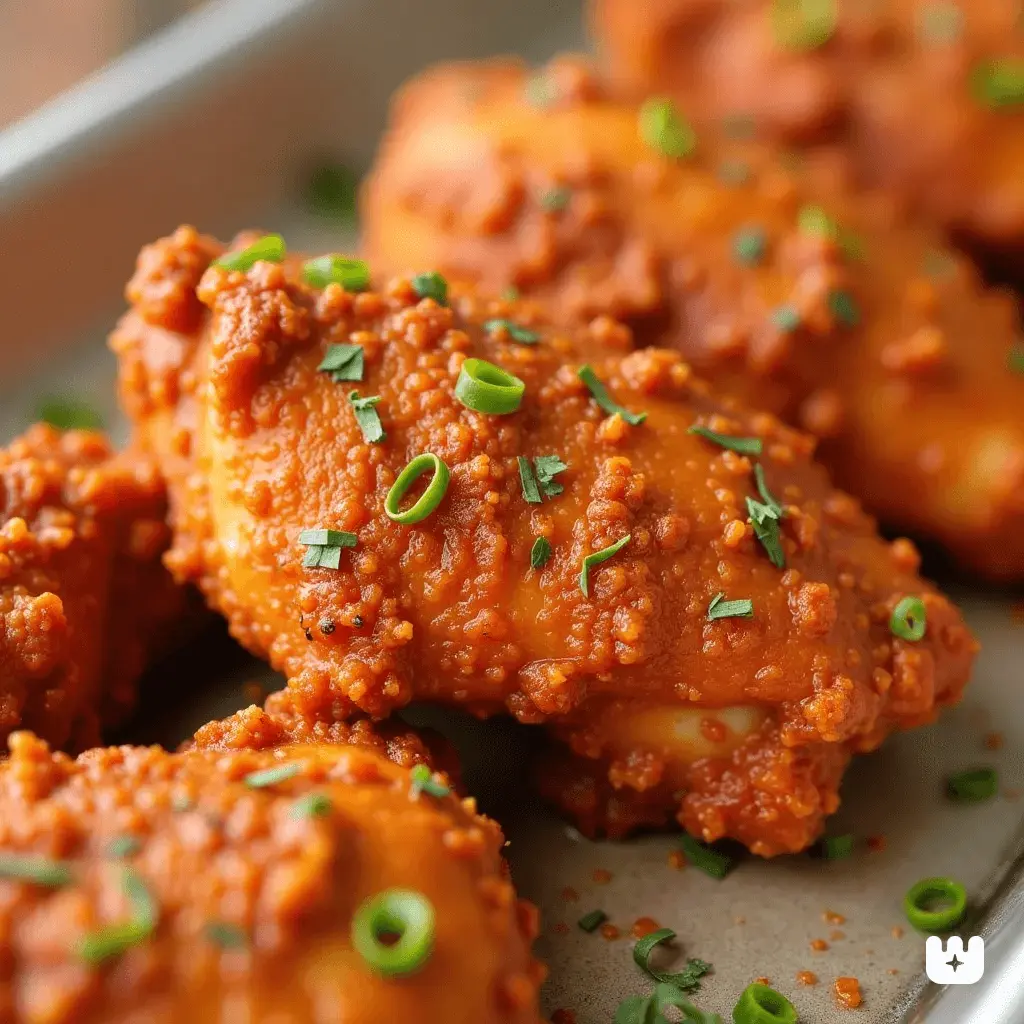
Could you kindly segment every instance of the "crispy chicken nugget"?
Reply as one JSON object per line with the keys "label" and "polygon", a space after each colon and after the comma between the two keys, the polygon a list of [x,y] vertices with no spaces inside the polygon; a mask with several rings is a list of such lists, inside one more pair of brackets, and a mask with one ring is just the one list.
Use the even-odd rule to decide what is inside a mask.
{"label": "crispy chicken nugget", "polygon": [[[641,792],[660,787],[663,814],[679,812],[679,790],[689,789],[683,819],[709,838],[732,833],[764,855],[806,846],[836,804],[837,779],[851,752],[873,748],[891,729],[925,722],[961,693],[976,647],[954,606],[917,575],[918,557],[909,541],[885,544],[855,500],[831,488],[807,436],[714,396],[673,351],[629,351],[628,331],[606,318],[575,336],[549,327],[510,304],[446,292],[439,278],[398,279],[382,291],[347,292],[338,283],[316,286],[323,264],[257,262],[246,272],[208,264],[223,252],[216,242],[184,228],[143,251],[130,292],[137,301],[112,338],[121,363],[122,397],[138,435],[168,474],[175,539],[167,560],[182,580],[195,580],[240,641],[289,676],[288,688],[267,701],[272,716],[330,723],[357,715],[383,716],[416,698],[450,703],[481,715],[504,711],[527,723],[549,723],[578,754],[603,763],[614,786]],[[394,490],[408,462],[426,453],[433,471],[400,500]],[[761,771],[768,758],[792,770]]]}
{"label": "crispy chicken nugget", "polygon": [[95,748],[73,761],[26,732],[10,737],[11,757],[0,766],[0,917],[6,968],[0,981],[2,1018],[32,1024],[177,1024],[184,1019],[203,1021],[390,1024],[402,1020],[450,1024],[541,1024],[536,996],[544,971],[529,953],[537,929],[535,908],[517,901],[501,855],[503,840],[499,827],[452,794],[440,775],[417,777],[366,747],[304,743],[263,750],[195,750],[174,754],[158,748]]}
{"label": "crispy chicken nugget", "polygon": [[615,82],[634,95],[669,94],[693,119],[746,130],[779,144],[836,144],[846,152],[860,181],[889,190],[944,226],[981,256],[1024,283],[1024,38],[1019,0],[960,0],[956,3],[927,0],[889,0],[885,3],[804,2],[780,0],[593,0],[593,26]]}
{"label": "crispy chicken nugget", "polygon": [[983,576],[1010,581],[1024,579],[1024,356],[1013,299],[983,288],[967,261],[942,250],[940,235],[902,215],[885,196],[865,196],[845,188],[831,161],[808,161],[788,170],[772,149],[695,134],[664,103],[642,108],[608,98],[602,82],[580,60],[562,59],[534,76],[511,62],[441,68],[412,83],[396,100],[392,127],[363,199],[367,252],[375,267],[390,273],[435,268],[497,292],[509,284],[542,303],[563,324],[607,314],[626,320],[639,343],[674,347],[717,385],[820,436],[822,459],[838,481],[890,525],[940,542],[962,563]]}
{"label": "crispy chicken nugget", "polygon": [[101,728],[117,725],[134,706],[136,682],[152,655],[167,645],[188,600],[163,568],[160,560],[169,540],[164,486],[152,461],[139,453],[114,454],[102,435],[81,431],[60,432],[39,424],[0,451],[0,739],[16,728],[30,728],[55,746],[79,749],[99,742]]}

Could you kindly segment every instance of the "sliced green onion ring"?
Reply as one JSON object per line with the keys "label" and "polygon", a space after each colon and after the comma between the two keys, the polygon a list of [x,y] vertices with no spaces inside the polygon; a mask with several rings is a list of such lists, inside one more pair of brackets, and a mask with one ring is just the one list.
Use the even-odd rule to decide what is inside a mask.
{"label": "sliced green onion ring", "polygon": [[476,358],[467,358],[463,364],[455,388],[455,396],[468,408],[486,414],[503,415],[516,412],[520,407],[525,391],[525,382],[492,363]]}
{"label": "sliced green onion ring", "polygon": [[954,928],[963,918],[966,912],[967,896],[964,886],[951,878],[943,877],[921,879],[907,891],[904,900],[904,907],[907,918],[914,927],[923,932],[943,932]]}
{"label": "sliced green onion ring", "polygon": [[258,262],[281,263],[287,252],[285,242],[280,234],[267,234],[240,251],[228,253],[213,261],[213,265],[228,270],[247,272]]}
{"label": "sliced green onion ring", "polygon": [[681,848],[688,861],[695,867],[714,878],[723,879],[736,866],[733,858],[701,842],[688,834],[684,834],[680,842]]}
{"label": "sliced green onion ring", "polygon": [[429,900],[420,892],[395,888],[386,890],[364,901],[357,910],[352,921],[351,934],[353,946],[372,971],[387,976],[401,976],[414,973],[426,963],[432,953],[435,931],[435,911]]}
{"label": "sliced green onion ring", "polygon": [[798,1016],[795,1007],[785,996],[767,985],[754,983],[745,988],[732,1013],[734,1024],[797,1024]]}
{"label": "sliced green onion ring", "polygon": [[[389,491],[385,501],[385,512],[391,520],[406,525],[420,522],[433,512],[441,502],[449,486],[450,472],[446,464],[437,456],[432,453],[422,453],[409,462],[399,475]],[[409,508],[403,511],[400,507],[403,498],[419,477],[428,472],[432,472],[432,479],[419,499]]]}
{"label": "sliced green onion ring", "polygon": [[579,928],[588,933],[593,933],[599,927],[608,920],[608,915],[602,910],[598,909],[589,912],[581,917],[577,923]]}
{"label": "sliced green onion ring", "polygon": [[994,768],[986,766],[968,770],[950,776],[947,781],[947,792],[951,798],[958,801],[971,803],[984,801],[990,799],[998,793],[998,775]]}
{"label": "sliced green onion ring", "polygon": [[926,607],[920,597],[911,595],[900,600],[893,611],[890,623],[890,628],[893,635],[909,642],[916,642],[921,640],[925,635],[927,627]]}

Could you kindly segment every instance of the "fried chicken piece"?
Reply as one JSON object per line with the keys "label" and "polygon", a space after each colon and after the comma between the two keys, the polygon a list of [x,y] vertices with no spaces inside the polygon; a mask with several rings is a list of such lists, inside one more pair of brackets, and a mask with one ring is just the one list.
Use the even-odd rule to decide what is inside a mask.
{"label": "fried chicken piece", "polygon": [[1024,41],[1019,0],[962,0],[958,3],[906,0],[877,4],[842,3],[811,5],[773,0],[594,0],[592,23],[615,82],[638,98],[653,94],[672,94],[689,117],[706,124],[724,121],[778,144],[834,144],[844,149],[862,182],[891,190],[1018,281],[1024,282]]}
{"label": "fried chicken piece", "polygon": [[1024,580],[1024,352],[1012,298],[983,288],[967,260],[941,251],[941,236],[899,213],[885,197],[847,190],[833,161],[806,161],[794,170],[783,166],[774,150],[699,135],[691,158],[670,158],[643,139],[645,133],[670,150],[693,141],[663,107],[645,111],[607,97],[601,81],[579,60],[561,59],[532,78],[515,63],[466,65],[434,71],[407,87],[395,103],[393,125],[363,200],[367,252],[375,267],[391,274],[433,267],[496,292],[512,284],[565,324],[607,314],[625,319],[639,343],[674,347],[714,384],[823,438],[820,454],[836,480],[892,527],[941,542],[963,565],[992,580]]}
{"label": "fried chicken piece", "polygon": [[[0,766],[0,924],[6,969],[0,981],[0,1014],[26,1024],[162,1024],[190,1020],[331,1024],[341,1020],[380,1024],[403,1020],[460,1024],[541,1024],[535,996],[544,971],[528,951],[537,930],[535,909],[518,901],[504,869],[500,828],[450,793],[436,775],[428,792],[405,770],[363,746],[287,745],[270,750],[197,750],[174,754],[155,747],[93,749],[73,761],[26,732],[10,737],[11,758]],[[424,952],[410,926],[400,975],[380,972],[389,947],[380,936],[398,929],[378,924],[368,957],[356,941],[360,908],[369,900],[403,889],[434,918]]]}
{"label": "fried chicken piece", "polygon": [[[504,711],[527,723],[549,722],[578,754],[604,763],[615,786],[640,792],[660,786],[666,816],[679,810],[677,789],[687,786],[682,819],[709,839],[728,831],[764,855],[803,847],[836,805],[837,778],[851,751],[872,749],[893,728],[920,724],[961,694],[976,646],[953,605],[917,576],[917,554],[906,540],[887,546],[856,502],[833,489],[812,456],[813,441],[765,415],[716,398],[673,351],[629,352],[628,331],[606,319],[575,335],[549,328],[510,304],[454,293],[449,307],[418,296],[410,279],[359,294],[304,284],[299,261],[259,262],[247,273],[206,265],[223,251],[215,241],[184,228],[143,251],[129,292],[136,302],[111,339],[120,359],[122,402],[168,477],[175,540],[167,561],[181,579],[196,582],[242,643],[289,676],[288,687],[266,703],[272,716],[330,723],[358,715],[384,716],[415,698],[452,704],[481,715]],[[451,469],[448,489],[431,514],[411,526],[390,520],[384,501],[403,467],[419,453],[433,453]],[[469,357],[486,359],[523,380],[519,411],[503,416],[473,411],[454,396],[455,384]],[[922,596],[928,629],[919,643],[898,638],[889,627],[895,605],[908,595]],[[299,537],[305,529],[338,530],[337,568],[314,565]],[[631,427],[629,413],[605,415],[576,371],[586,362],[620,404],[647,417]],[[348,383],[317,367],[337,345],[359,346],[363,367]],[[384,439],[367,442],[349,395],[375,396]],[[721,447],[691,428],[747,437],[760,459]],[[812,802],[799,779],[821,761],[834,766]],[[767,746],[792,762],[792,772],[763,772],[756,750]],[[750,603],[749,619],[708,613],[719,596]],[[712,815],[700,803],[734,803],[741,788],[731,776],[741,776],[749,794],[742,807]],[[538,537],[551,544],[550,560],[532,567]],[[589,566],[590,557],[626,539],[614,557]],[[530,504],[522,476],[538,484]],[[149,302],[174,292],[179,303]]]}
{"label": "fried chicken piece", "polygon": [[53,745],[76,750],[99,742],[101,729],[119,724],[134,706],[136,681],[151,658],[170,642],[188,601],[160,563],[169,539],[164,486],[152,461],[139,453],[115,455],[102,435],[81,431],[60,432],[39,424],[0,451],[0,740],[17,728],[30,728]]}

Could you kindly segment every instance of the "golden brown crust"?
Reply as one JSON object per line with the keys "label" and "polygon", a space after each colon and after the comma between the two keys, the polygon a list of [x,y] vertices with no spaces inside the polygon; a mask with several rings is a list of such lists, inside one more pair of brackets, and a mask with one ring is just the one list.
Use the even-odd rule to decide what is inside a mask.
{"label": "golden brown crust", "polygon": [[99,742],[101,728],[118,724],[134,706],[136,681],[154,652],[166,644],[187,601],[159,561],[169,539],[164,486],[151,460],[137,452],[115,456],[103,436],[83,431],[60,432],[39,424],[0,452],[0,739],[16,728],[31,728],[54,745],[77,749]]}
{"label": "golden brown crust", "polygon": [[[69,883],[56,889],[0,879],[0,932],[6,969],[0,979],[0,1016],[30,1024],[170,1024],[184,1019],[327,1024],[337,1021],[441,1020],[455,1024],[540,1024],[536,995],[544,971],[528,952],[536,931],[536,911],[517,902],[501,858],[503,839],[497,824],[475,814],[472,801],[414,793],[407,772],[363,746],[299,745],[268,750],[194,751],[171,754],[154,747],[95,749],[72,761],[26,733],[11,736],[11,759],[0,766],[0,857],[29,855],[62,861],[72,872]],[[434,952],[418,973],[400,978],[375,975],[350,945],[352,912],[364,899],[390,887],[424,893],[436,910]],[[96,967],[83,961],[77,947],[84,934],[129,919],[133,910],[123,891],[125,867],[130,867],[159,908],[155,933]],[[247,774],[284,765],[298,766],[298,774],[257,789],[245,784]],[[242,938],[238,948],[223,949],[211,936],[210,925],[229,926]],[[313,793],[328,799],[323,814],[301,813],[299,800]],[[111,843],[135,840],[126,856],[111,852]]]}
{"label": "golden brown crust", "polygon": [[[412,272],[430,266],[496,293],[510,283],[565,325],[608,314],[625,319],[640,344],[671,345],[718,386],[822,436],[821,456],[838,481],[893,526],[939,540],[965,565],[994,579],[1024,579],[1024,431],[1019,413],[1024,396],[1024,376],[1008,366],[1019,331],[1012,299],[983,288],[966,260],[941,250],[941,236],[902,214],[890,196],[857,193],[845,186],[842,166],[822,155],[789,169],[769,147],[700,134],[693,158],[673,161],[652,150],[639,136],[637,107],[608,98],[604,85],[582,61],[562,57],[537,74],[552,98],[541,108],[528,98],[531,80],[521,65],[508,62],[440,68],[407,86],[395,102],[393,123],[363,203],[367,255],[380,272]],[[800,216],[819,201],[838,228],[838,238],[802,228]],[[754,255],[738,256],[737,245],[754,235]]]}
{"label": "golden brown crust", "polygon": [[[361,713],[380,717],[416,698],[454,703],[480,714],[506,710],[525,722],[556,721],[561,735],[591,759],[611,758],[610,771],[621,786],[642,786],[622,762],[639,755],[676,772],[673,743],[620,741],[625,717],[664,710],[752,708],[737,733],[711,748],[727,754],[767,715],[788,748],[831,743],[854,749],[873,746],[895,727],[920,723],[960,695],[976,647],[954,607],[917,576],[917,557],[908,541],[886,546],[854,500],[834,490],[811,457],[813,442],[774,419],[716,399],[672,351],[648,350],[619,356],[629,334],[607,320],[574,337],[531,319],[529,310],[459,292],[449,309],[416,297],[407,279],[361,295],[308,288],[291,260],[281,267],[261,262],[246,275],[210,267],[198,290],[211,315],[195,335],[174,334],[134,309],[115,333],[126,406],[135,413],[139,439],[154,451],[169,475],[175,542],[168,560],[182,578],[196,581],[242,642],[288,675],[289,686],[266,703],[272,716],[329,723]],[[763,437],[767,485],[788,506],[782,529],[787,568],[775,568],[753,534],[744,500],[757,496],[752,460],[686,432],[694,422],[728,433]],[[384,496],[404,463],[423,450],[439,454],[453,472],[448,494],[435,513],[415,527],[395,525],[383,513]],[[473,413],[453,397],[455,378],[466,356],[481,356],[517,373],[527,388],[520,411],[504,418]],[[562,495],[536,506],[523,499],[517,459],[555,453],[567,464]],[[339,569],[303,568],[299,532],[314,527],[356,532],[358,545],[343,552]],[[339,384],[316,370],[328,343],[362,344],[367,372],[359,384]],[[640,427],[601,413],[574,371],[586,359],[622,405],[649,413]],[[918,645],[895,639],[887,624],[896,601],[920,593],[928,608],[928,634]],[[387,436],[382,444],[366,444],[345,397],[351,388],[382,398],[378,408]],[[589,597],[579,586],[582,557],[630,534],[622,554],[593,571]],[[754,602],[754,619],[707,620],[708,603],[717,593]],[[533,324],[541,342],[527,346],[481,324],[494,316]],[[194,248],[198,235],[182,228],[152,248],[177,267],[176,248]],[[543,570],[530,569],[530,549],[539,535],[549,538],[555,553]],[[168,348],[181,371],[167,382]],[[762,852],[779,852],[766,837]]]}
{"label": "golden brown crust", "polygon": [[843,145],[862,181],[898,192],[988,258],[995,257],[1021,281],[1024,274],[1024,103],[993,106],[979,98],[974,78],[989,61],[1024,61],[1024,44],[1018,0],[963,0],[955,4],[936,4],[928,0],[902,0],[880,4],[836,4],[836,29],[824,44],[806,51],[785,46],[773,25],[771,0],[593,0],[593,24],[615,82],[635,95],[672,93],[690,117],[709,124],[737,114],[752,117],[762,139],[782,143]]}

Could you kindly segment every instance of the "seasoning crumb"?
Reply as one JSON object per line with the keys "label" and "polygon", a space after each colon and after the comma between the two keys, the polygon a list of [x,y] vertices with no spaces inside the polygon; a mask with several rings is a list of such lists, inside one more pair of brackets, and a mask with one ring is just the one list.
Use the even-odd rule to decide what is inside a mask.
{"label": "seasoning crumb", "polygon": [[848,1009],[858,1008],[863,1002],[858,979],[851,977],[839,977],[834,984],[834,989],[837,1000],[842,1007]]}
{"label": "seasoning crumb", "polygon": [[875,835],[867,837],[866,844],[869,850],[873,852],[881,852],[885,850],[886,846],[886,839],[884,835]]}
{"label": "seasoning crumb", "polygon": [[734,918],[734,925],[741,926],[746,924],[746,918],[742,916],[738,916]]}
{"label": "seasoning crumb", "polygon": [[892,927],[891,934],[894,939],[899,939],[903,937],[905,933],[905,929],[901,926],[897,925]]}
{"label": "seasoning crumb", "polygon": [[676,849],[670,852],[667,858],[667,862],[670,867],[677,870],[681,870],[685,868],[687,863],[687,859],[681,850]]}
{"label": "seasoning crumb", "polygon": [[577,902],[580,897],[579,892],[571,886],[565,886],[561,892],[561,897],[564,902]]}
{"label": "seasoning crumb", "polygon": [[828,910],[823,912],[823,920],[827,923],[835,925],[843,925],[846,921],[846,917],[839,913]]}
{"label": "seasoning crumb", "polygon": [[631,931],[634,938],[640,939],[653,932],[658,930],[660,926],[658,922],[652,918],[646,916],[637,919],[633,925]]}
{"label": "seasoning crumb", "polygon": [[898,969],[894,968],[889,968],[886,973],[893,976],[897,975],[900,973]]}
{"label": "seasoning crumb", "polygon": [[767,977],[762,976],[755,979],[755,984],[770,986],[771,984],[771,979]]}
{"label": "seasoning crumb", "polygon": [[829,945],[824,939],[815,939],[810,942],[810,948],[817,952],[827,951],[829,949]]}
{"label": "seasoning crumb", "polygon": [[613,941],[618,939],[621,935],[620,929],[612,923],[606,923],[600,927],[600,935],[608,941]]}
{"label": "seasoning crumb", "polygon": [[839,941],[845,939],[846,936],[845,933],[838,929],[832,931],[829,936],[830,941]]}
{"label": "seasoning crumb", "polygon": [[1003,733],[994,731],[986,734],[983,739],[983,744],[986,750],[996,751],[1002,748],[1004,741]]}
{"label": "seasoning crumb", "polygon": [[569,933],[570,929],[568,924],[564,922],[557,922],[552,929],[553,932],[558,935],[565,935]]}
{"label": "seasoning crumb", "polygon": [[602,868],[598,868],[593,871],[592,876],[594,883],[599,884],[607,884],[612,880],[613,876],[612,872]]}
{"label": "seasoning crumb", "polygon": [[806,970],[797,972],[796,979],[799,984],[805,986],[812,986],[818,983],[818,976],[812,972]]}

